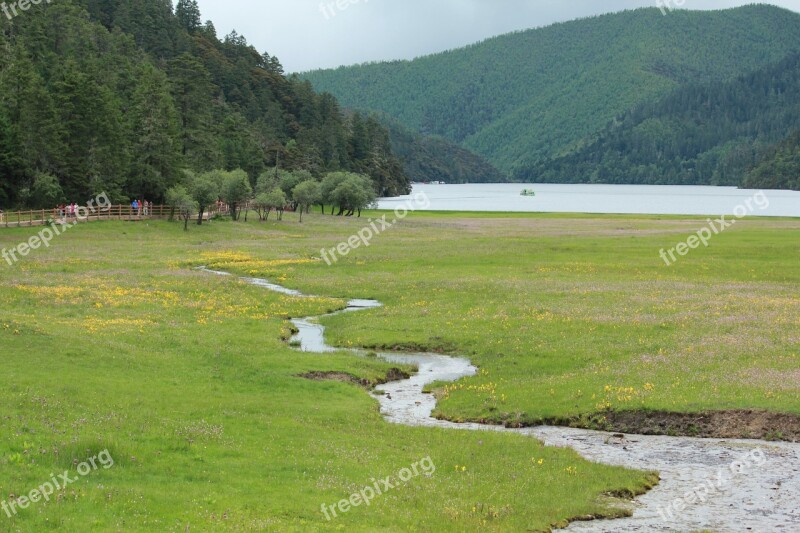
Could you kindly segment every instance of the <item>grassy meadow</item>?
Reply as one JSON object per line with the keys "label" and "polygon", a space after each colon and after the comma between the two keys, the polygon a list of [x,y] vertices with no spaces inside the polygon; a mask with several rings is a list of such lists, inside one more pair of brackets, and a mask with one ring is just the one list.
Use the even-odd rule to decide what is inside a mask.
{"label": "grassy meadow", "polygon": [[[800,414],[797,384],[800,347],[800,220],[746,220],[669,268],[657,255],[703,226],[705,220],[676,217],[450,214],[415,214],[330,267],[316,258],[361,228],[368,220],[312,215],[301,225],[292,213],[282,222],[215,222],[183,232],[181,224],[103,222],[78,226],[12,267],[0,262],[0,406],[0,500],[12,500],[107,448],[116,466],[90,473],[47,502],[36,502],[10,519],[0,510],[0,531],[248,531],[543,530],[577,516],[618,514],[607,493],[640,492],[653,482],[653,475],[588,463],[569,450],[546,448],[530,438],[491,433],[456,432],[389,425],[380,418],[377,403],[364,389],[349,383],[310,381],[297,376],[312,371],[337,371],[377,382],[391,365],[345,353],[318,355],[293,352],[283,340],[289,335],[287,319],[341,308],[348,297],[377,298],[385,308],[327,318],[329,342],[339,345],[433,350],[466,355],[482,369],[479,376],[435,389],[441,400],[438,415],[453,419],[522,422],[631,409],[659,409],[683,412],[744,408]],[[437,469],[328,522],[320,510],[428,456]],[[278,282],[320,297],[300,299],[275,294],[228,277],[211,276],[191,269],[202,264]],[[0,230],[0,248],[11,248],[37,232],[27,228]]]}

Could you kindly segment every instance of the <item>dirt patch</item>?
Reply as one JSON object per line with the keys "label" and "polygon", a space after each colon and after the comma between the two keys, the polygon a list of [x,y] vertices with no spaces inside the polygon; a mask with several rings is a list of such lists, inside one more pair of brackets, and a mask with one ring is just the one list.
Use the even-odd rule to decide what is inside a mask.
{"label": "dirt patch", "polygon": [[316,371],[298,375],[298,377],[315,381],[335,381],[353,384],[370,389],[377,385],[407,379],[411,376],[397,368],[392,368],[387,372],[386,376],[375,381],[371,381],[348,373],[335,371]]}
{"label": "dirt patch", "polygon": [[298,375],[298,377],[315,381],[335,381],[355,384],[361,386],[368,387],[372,384],[368,380],[359,378],[353,375],[343,372],[329,371],[325,372],[319,371],[316,371]]}
{"label": "dirt patch", "polygon": [[386,377],[376,384],[381,384],[409,379],[411,375],[397,368],[391,368],[387,373]]}
{"label": "dirt patch", "polygon": [[689,436],[707,438],[734,438],[800,442],[800,416],[789,414],[750,410],[733,410],[688,414],[661,412],[643,412],[631,411],[607,413],[605,416],[613,431],[650,435],[664,435]]}
{"label": "dirt patch", "polygon": [[[506,415],[467,421],[490,425],[501,425],[507,428],[526,428],[542,426],[568,427],[636,435],[653,435],[726,439],[750,439],[771,441],[800,442],[800,415],[753,410],[730,410],[695,413],[678,413],[659,411],[613,411],[567,418],[532,419],[521,414],[512,416]],[[434,413],[438,419],[454,421],[438,413]]]}

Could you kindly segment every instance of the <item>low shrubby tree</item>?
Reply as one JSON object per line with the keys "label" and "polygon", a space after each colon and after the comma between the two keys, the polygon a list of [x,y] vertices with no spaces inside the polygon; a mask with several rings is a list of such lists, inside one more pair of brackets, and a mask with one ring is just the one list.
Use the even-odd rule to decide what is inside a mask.
{"label": "low shrubby tree", "polygon": [[253,191],[247,174],[244,170],[238,169],[231,172],[226,173],[222,193],[223,198],[230,207],[232,220],[239,220],[240,215],[239,208],[242,204],[246,204],[250,200]]}
{"label": "low shrubby tree", "polygon": [[184,230],[188,232],[188,221],[197,210],[197,203],[185,187],[180,184],[166,191],[166,198],[167,204],[171,206],[179,215],[184,221]]}
{"label": "low shrubby tree", "polygon": [[276,187],[273,191],[266,195],[265,200],[266,204],[270,210],[273,209],[278,213],[278,220],[282,220],[283,213],[287,204],[287,198],[282,189]]}
{"label": "low shrubby tree", "polygon": [[219,186],[213,176],[206,173],[193,179],[190,183],[189,190],[190,194],[197,203],[198,207],[198,225],[202,225],[204,212],[219,199]]}
{"label": "low shrubby tree", "polygon": [[[329,190],[331,186],[336,185],[328,194],[327,201],[334,205],[339,207],[338,215],[352,216],[357,212],[360,218],[362,209],[367,208],[374,204],[377,198],[377,194],[374,189],[371,179],[367,176],[350,173],[336,173],[344,175],[336,175],[328,185],[327,190]],[[323,188],[325,189],[325,182],[323,182]]]}
{"label": "low shrubby tree", "polygon": [[302,222],[303,216],[303,212],[311,206],[320,201],[321,195],[321,188],[319,183],[312,179],[304,181],[296,186],[292,192],[292,199],[298,207],[300,212],[300,222]]}
{"label": "low shrubby tree", "polygon": [[326,175],[320,185],[320,190],[321,194],[320,203],[323,215],[325,212],[325,203],[331,203],[331,215],[334,214],[335,205],[333,201],[333,192],[338,186],[348,178],[349,173],[345,172],[334,172]]}
{"label": "low shrubby tree", "polygon": [[290,198],[294,188],[306,179],[303,175],[293,172],[283,171],[278,181],[278,185],[287,197]]}
{"label": "low shrubby tree", "polygon": [[258,215],[260,221],[266,221],[271,211],[270,198],[270,194],[266,192],[258,193],[253,201],[253,205]]}

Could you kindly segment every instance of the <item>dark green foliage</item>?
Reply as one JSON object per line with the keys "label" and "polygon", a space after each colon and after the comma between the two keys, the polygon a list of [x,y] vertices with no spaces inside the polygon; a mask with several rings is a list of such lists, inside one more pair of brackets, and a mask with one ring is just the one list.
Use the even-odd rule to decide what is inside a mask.
{"label": "dark green foliage", "polygon": [[240,214],[239,210],[239,206],[248,202],[252,195],[252,188],[246,172],[240,169],[225,173],[221,189],[221,194],[222,198],[230,207],[233,220],[238,220]]}
{"label": "dark green foliage", "polygon": [[338,215],[353,216],[357,211],[359,218],[363,209],[370,207],[377,198],[373,184],[368,176],[346,172],[335,172],[327,175],[323,180],[320,186],[320,200],[323,204],[323,213],[325,203],[332,205],[331,214],[334,214],[334,206],[339,208]]}
{"label": "dark green foliage", "polygon": [[800,190],[800,130],[795,132],[785,140],[767,149],[757,164],[746,175],[742,183],[742,187],[754,189],[785,189]]}
{"label": "dark green foliage", "polygon": [[440,181],[450,184],[471,183],[479,182],[485,183],[507,182],[508,178],[484,158],[440,136],[427,136],[414,132],[391,118],[380,115],[379,120],[389,131],[392,148],[403,164],[405,172],[413,181],[421,182]]}
{"label": "dark green foliage", "polygon": [[219,41],[211,23],[201,24],[196,0],[181,0],[174,14],[170,0],[64,0],[36,6],[11,22],[0,16],[0,189],[0,207],[6,208],[32,200],[31,191],[37,175],[54,176],[68,201],[83,201],[105,190],[114,202],[136,197],[162,202],[167,190],[182,182],[184,168],[199,174],[217,169],[243,169],[251,186],[268,166],[312,173],[303,175],[320,178],[330,171],[352,171],[368,174],[375,182],[375,188],[389,195],[408,192],[408,180],[389,145],[384,127],[344,115],[333,96],[315,93],[308,82],[285,77],[278,58],[259,53],[235,32]]}
{"label": "dark green foliage", "polygon": [[375,188],[379,196],[396,196],[410,192],[410,187],[402,188],[397,186],[395,176],[405,174],[400,160],[394,155],[389,134],[373,115],[365,119],[358,113],[353,113],[349,119],[350,139],[348,150],[350,158],[357,162],[347,170],[371,177],[375,183]]}
{"label": "dark green foliage", "polygon": [[[641,105],[624,115],[598,134],[595,140],[564,156],[520,170],[515,176],[522,181],[553,182],[638,183],[739,185],[747,169],[753,166],[768,144],[780,141],[800,126],[800,55],[794,54],[780,62],[732,81],[682,87],[666,98]],[[766,172],[779,170],[774,165],[764,164],[759,172],[763,181]]]}
{"label": "dark green foliage", "polygon": [[441,135],[483,156],[504,172],[526,167],[569,152],[635,105],[658,100],[682,85],[732,79],[778,61],[800,47],[800,14],[767,5],[754,5],[736,9],[707,12],[676,10],[664,17],[658,9],[652,8],[595,17],[494,38],[469,47],[408,61],[398,61],[311,72],[304,75],[318,90],[332,92],[344,106],[387,114],[417,132]]}
{"label": "dark green foliage", "polygon": [[175,12],[180,26],[189,32],[193,33],[200,29],[202,24],[200,10],[196,0],[178,0]]}
{"label": "dark green foliage", "polygon": [[146,63],[138,69],[139,84],[134,91],[132,98],[130,152],[132,156],[132,174],[126,188],[134,195],[149,198],[162,198],[165,191],[179,181],[179,171],[182,160],[180,150],[180,133],[181,129],[174,103],[168,90],[168,83],[165,73]]}
{"label": "dark green foliage", "polygon": [[197,204],[198,208],[198,225],[202,225],[204,213],[206,209],[219,200],[221,189],[218,181],[213,173],[208,173],[191,179],[190,184],[190,193],[192,197]]}
{"label": "dark green foliage", "polygon": [[65,201],[64,194],[56,177],[48,174],[38,173],[35,177],[30,192],[28,202],[33,208],[49,208]]}

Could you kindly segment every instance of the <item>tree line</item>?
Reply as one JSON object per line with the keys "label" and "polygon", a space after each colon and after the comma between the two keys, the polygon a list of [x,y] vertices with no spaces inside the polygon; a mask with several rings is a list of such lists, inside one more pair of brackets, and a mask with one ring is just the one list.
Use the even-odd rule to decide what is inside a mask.
{"label": "tree line", "polygon": [[299,213],[301,223],[304,214],[318,204],[322,214],[326,214],[326,205],[331,207],[330,215],[347,216],[361,215],[362,210],[373,206],[377,199],[372,179],[366,175],[348,172],[330,172],[319,181],[308,170],[288,171],[275,168],[265,171],[258,178],[254,188],[247,174],[242,168],[231,171],[217,170],[198,174],[187,170],[181,183],[174,186],[165,193],[166,203],[173,208],[173,218],[177,213],[184,221],[184,228],[188,229],[189,220],[196,215],[198,226],[203,223],[205,212],[218,201],[227,204],[232,220],[240,220],[244,210],[245,218],[251,208],[256,212],[260,221],[267,221],[274,210],[277,220],[282,220],[284,211],[288,208]]}
{"label": "tree line", "polygon": [[220,38],[211,22],[202,22],[196,0],[180,0],[174,10],[170,0],[62,0],[32,7],[25,15],[10,21],[0,16],[0,159],[0,207],[51,207],[61,202],[82,201],[104,190],[115,203],[139,197],[164,202],[168,190],[187,185],[186,173],[206,176],[210,173],[244,171],[251,189],[258,189],[260,177],[273,168],[306,173],[321,182],[329,173],[344,172],[368,176],[375,195],[399,195],[410,191],[409,180],[391,146],[388,131],[373,117],[344,111],[332,95],[316,93],[308,82],[285,75],[279,59],[258,51],[236,32]]}

